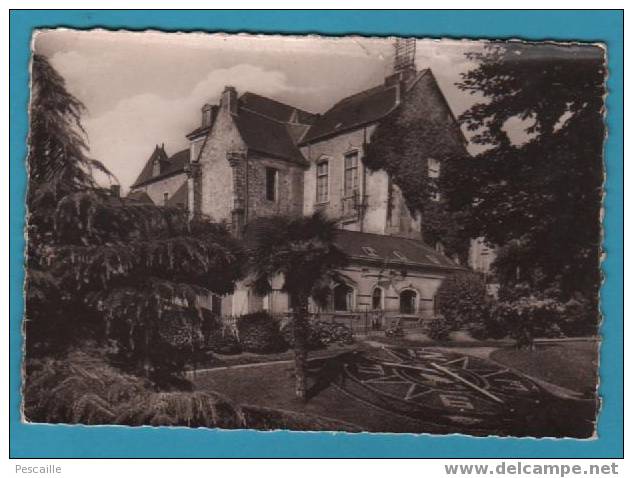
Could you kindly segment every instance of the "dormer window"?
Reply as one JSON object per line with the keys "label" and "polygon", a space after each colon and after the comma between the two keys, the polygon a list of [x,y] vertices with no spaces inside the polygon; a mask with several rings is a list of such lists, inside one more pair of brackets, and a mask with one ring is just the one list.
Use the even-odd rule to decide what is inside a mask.
{"label": "dormer window", "polygon": [[408,258],[398,250],[394,250],[393,253],[394,256],[401,261],[408,261]]}
{"label": "dormer window", "polygon": [[212,105],[208,104],[206,104],[202,107],[201,112],[202,112],[201,125],[204,128],[208,127],[211,125],[212,117]]}
{"label": "dormer window", "polygon": [[152,175],[155,176],[159,176],[161,171],[160,170],[160,163],[159,159],[155,159],[153,162],[152,169]]}
{"label": "dormer window", "polygon": [[378,257],[378,255],[375,249],[371,247],[367,246],[362,246],[361,249],[365,255],[372,257]]}

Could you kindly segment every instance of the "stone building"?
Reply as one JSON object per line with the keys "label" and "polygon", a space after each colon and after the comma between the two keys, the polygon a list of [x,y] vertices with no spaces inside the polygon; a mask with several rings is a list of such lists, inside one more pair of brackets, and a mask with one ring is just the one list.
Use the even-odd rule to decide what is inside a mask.
{"label": "stone building", "polygon": [[[365,151],[374,131],[389,114],[397,110],[417,121],[439,120],[446,123],[446,135],[465,143],[448,104],[430,69],[417,71],[412,62],[396,62],[397,68],[381,85],[342,99],[322,114],[315,114],[251,92],[240,93],[230,85],[224,89],[218,105],[202,106],[200,126],[187,135],[190,148],[168,157],[163,146],[155,148],[132,188],[131,195],[145,194],[156,204],[177,205],[226,223],[238,237],[244,225],[254,217],[275,214],[310,214],[318,209],[337,221],[341,230],[337,239],[340,247],[351,256],[351,265],[344,272],[350,282],[332,285],[331,305],[326,313],[344,317],[356,317],[368,311],[383,311],[381,317],[397,316],[414,320],[429,319],[435,315],[436,292],[444,277],[464,267],[443,255],[440,247],[423,242],[424,224],[420,214],[409,210],[398,187],[384,170],[370,171],[363,163]],[[278,290],[281,282],[278,278],[273,285],[277,290],[267,297],[258,297],[241,283],[233,295],[206,301],[205,305],[224,315],[239,315],[264,308],[274,313],[286,313],[290,308],[288,298]],[[441,164],[432,158],[420,158],[420,168],[427,168],[430,177],[441,175]]]}

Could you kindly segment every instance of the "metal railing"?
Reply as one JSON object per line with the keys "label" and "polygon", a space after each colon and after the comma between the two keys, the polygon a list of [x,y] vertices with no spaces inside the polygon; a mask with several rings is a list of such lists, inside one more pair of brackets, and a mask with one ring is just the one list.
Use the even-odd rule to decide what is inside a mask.
{"label": "metal railing", "polygon": [[[398,310],[390,310],[365,308],[343,311],[322,310],[309,312],[309,320],[343,324],[351,329],[355,335],[377,335],[384,334],[385,330],[397,327],[404,330],[423,329],[428,321],[434,318],[430,311],[421,311],[414,314],[404,314]],[[292,318],[292,311],[280,313],[272,313],[272,317],[278,320],[282,326],[289,322]],[[222,321],[225,327],[236,332],[237,316],[222,316]]]}

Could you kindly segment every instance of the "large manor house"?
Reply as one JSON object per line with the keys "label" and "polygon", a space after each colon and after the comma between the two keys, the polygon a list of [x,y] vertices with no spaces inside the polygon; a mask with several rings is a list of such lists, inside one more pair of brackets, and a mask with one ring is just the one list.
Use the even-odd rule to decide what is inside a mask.
{"label": "large manor house", "polygon": [[[467,266],[445,256],[441,244],[424,243],[424,219],[408,208],[398,187],[384,170],[371,171],[363,165],[364,151],[378,125],[395,110],[404,109],[421,122],[430,118],[446,122],[446,135],[457,135],[465,148],[465,141],[448,104],[431,70],[415,68],[410,40],[397,42],[393,72],[379,85],[342,99],[322,114],[312,113],[252,92],[239,92],[229,85],[225,88],[217,105],[202,105],[200,125],[188,134],[189,147],[170,156],[163,145],[156,146],[131,188],[128,197],[156,204],[186,208],[192,214],[203,214],[218,222],[226,222],[237,237],[244,226],[255,217],[274,214],[307,215],[319,209],[339,224],[338,244],[352,259],[344,272],[348,281],[332,285],[330,313],[352,316],[363,311],[383,311],[416,320],[431,319],[435,314],[437,289],[446,276]],[[274,314],[282,314],[290,310],[289,298],[279,290],[280,280],[272,282],[277,290],[263,298],[251,292],[245,280],[231,296],[209,298],[203,305],[220,314],[233,316],[264,309]],[[492,253],[481,241],[472,241],[469,267],[485,272],[489,269]],[[440,177],[442,164],[432,158],[420,158],[420,168],[426,168],[430,178]]]}

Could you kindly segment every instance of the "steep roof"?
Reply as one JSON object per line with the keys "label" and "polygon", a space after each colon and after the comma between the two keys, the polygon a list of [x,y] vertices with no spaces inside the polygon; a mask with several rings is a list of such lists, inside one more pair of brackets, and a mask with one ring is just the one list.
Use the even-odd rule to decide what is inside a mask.
{"label": "steep roof", "polygon": [[[189,161],[189,149],[181,150],[168,158],[163,147],[157,146],[143,168],[137,179],[131,187],[134,188],[157,181],[176,174],[183,173],[185,168]],[[159,175],[153,176],[153,164],[156,159],[159,159],[160,169]]]}
{"label": "steep roof", "polygon": [[[399,84],[383,84],[342,99],[325,113],[319,117],[301,141],[301,144],[307,144],[315,141],[369,124],[373,123],[383,118],[393,111],[399,105],[400,88]],[[420,70],[405,87],[408,88],[430,70]]]}
{"label": "steep roof", "polygon": [[173,207],[187,207],[188,203],[188,193],[187,182],[183,181],[182,185],[180,186],[172,196],[168,198],[166,206]]}
{"label": "steep roof", "polygon": [[352,258],[389,264],[393,266],[411,266],[461,270],[461,267],[420,240],[384,235],[345,230],[341,230],[336,232],[336,244]]}
{"label": "steep roof", "polygon": [[245,92],[239,99],[240,107],[256,112],[283,123],[297,123],[307,125],[313,124],[318,115],[306,111],[251,92]]}
{"label": "steep roof", "polygon": [[295,144],[288,130],[287,125],[262,115],[246,109],[240,108],[234,119],[236,125],[242,138],[250,150],[281,159],[287,160],[300,165],[307,165],[307,162]]}
{"label": "steep roof", "polygon": [[133,191],[129,192],[125,198],[139,204],[154,204],[149,195],[145,192],[141,190],[136,190],[138,191]]}

